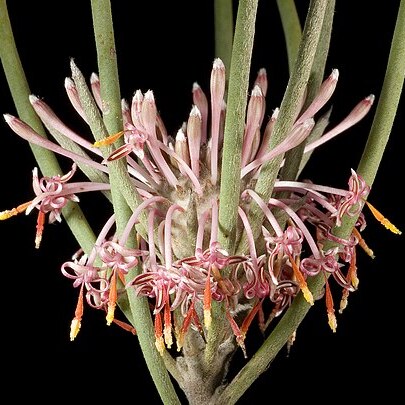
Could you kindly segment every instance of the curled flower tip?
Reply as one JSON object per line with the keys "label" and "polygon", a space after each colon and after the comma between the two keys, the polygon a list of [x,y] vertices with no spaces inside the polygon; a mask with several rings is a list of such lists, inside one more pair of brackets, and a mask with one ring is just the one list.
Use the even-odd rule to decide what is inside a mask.
{"label": "curled flower tip", "polygon": [[81,321],[75,317],[72,321],[71,323],[70,332],[70,341],[73,341],[76,337],[81,327]]}
{"label": "curled flower tip", "polygon": [[396,234],[401,235],[403,231],[401,231],[386,218],[370,203],[367,201],[365,201],[370,210],[376,219],[387,229]]}
{"label": "curled flower tip", "polygon": [[29,201],[14,208],[10,210],[7,210],[0,212],[0,220],[5,220],[24,212],[25,212],[31,203],[31,201]]}
{"label": "curled flower tip", "polygon": [[111,135],[105,138],[98,141],[94,142],[93,146],[96,147],[98,147],[110,145],[116,141],[118,139],[124,134],[124,131],[120,131],[120,132]]}

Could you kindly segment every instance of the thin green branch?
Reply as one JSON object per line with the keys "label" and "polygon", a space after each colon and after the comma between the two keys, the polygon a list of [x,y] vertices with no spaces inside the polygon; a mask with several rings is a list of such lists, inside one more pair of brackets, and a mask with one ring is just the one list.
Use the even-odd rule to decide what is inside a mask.
{"label": "thin green branch", "polygon": [[226,70],[226,80],[228,84],[230,67],[232,52],[232,46],[234,30],[233,15],[233,0],[214,0],[214,15],[215,37],[215,57],[219,57],[224,63]]}
{"label": "thin green branch", "polygon": [[[0,57],[12,97],[18,114],[20,118],[34,129],[37,133],[46,138],[46,133],[41,121],[36,114],[29,101],[30,90],[22,64],[16,46],[5,0],[0,0]],[[77,203],[69,202],[62,211],[62,213],[72,233],[85,252],[89,253],[95,242],[95,236],[83,213]],[[62,174],[62,171],[54,153],[48,150],[32,144],[30,144],[31,149],[42,174],[46,176],[52,176],[56,174]]]}
{"label": "thin green branch", "polygon": [[235,249],[235,242],[239,200],[240,196],[240,172],[245,118],[250,72],[258,0],[241,0],[239,4],[233,44],[226,117],[225,124],[221,174],[219,216],[219,239],[221,246],[231,254]]}
{"label": "thin green branch", "polygon": [[[122,130],[122,116],[115,43],[110,0],[92,0],[93,23],[98,59],[103,114],[103,118],[107,133],[116,133]],[[137,331],[140,346],[150,373],[161,398],[164,404],[180,404],[162,357],[158,352],[155,346],[154,330],[147,298],[136,296],[134,289],[129,289],[127,292],[134,325]],[[129,176],[126,169],[126,162],[123,160],[109,163],[111,189],[118,233],[122,232],[127,223],[132,211],[141,201],[136,189],[129,182]],[[128,204],[124,193],[130,194],[133,200]],[[136,239],[132,238],[134,244]]]}
{"label": "thin green branch", "polygon": [[365,149],[358,167],[358,172],[365,180],[368,185],[372,186],[381,160],[390,135],[396,114],[404,83],[405,69],[405,0],[401,0],[396,23],[385,76],[372,126]]}
{"label": "thin green branch", "polygon": [[[304,28],[303,39],[300,45],[296,63],[294,70],[290,78],[280,107],[280,111],[270,140],[268,150],[272,149],[285,139],[292,127],[302,101],[309,78],[312,66],[319,40],[326,8],[327,0],[311,0]],[[270,199],[283,157],[283,154],[264,164],[261,170],[254,190],[266,201]],[[260,233],[264,214],[258,205],[253,205],[250,210],[249,215],[249,219],[255,239]],[[239,243],[237,252],[241,254],[247,251],[248,245],[246,234],[244,233]]]}
{"label": "thin green branch", "polygon": [[[240,0],[238,10],[233,44],[227,104],[227,111],[224,132],[224,142],[222,156],[222,162],[219,204],[219,241],[222,247],[231,254],[234,253],[240,191],[240,173],[244,128],[252,53],[258,0]],[[208,337],[208,341],[205,356],[208,365],[216,354],[217,346],[221,343],[224,332],[224,305],[214,303],[212,310],[213,320]]]}
{"label": "thin green branch", "polygon": [[296,9],[294,0],[277,0],[277,4],[283,28],[286,45],[289,69],[290,75],[293,70],[297,56],[302,36],[302,32],[300,20]]}
{"label": "thin green branch", "polygon": [[[307,96],[302,110],[304,111],[312,102],[318,92],[323,80],[325,67],[329,50],[333,21],[335,6],[335,0],[329,0],[326,9],[321,32],[320,38],[323,38],[318,43],[316,52],[312,66],[307,88]],[[300,165],[303,157],[306,141],[305,141],[285,154],[285,162],[280,174],[280,178],[284,180],[295,180],[299,172]]]}

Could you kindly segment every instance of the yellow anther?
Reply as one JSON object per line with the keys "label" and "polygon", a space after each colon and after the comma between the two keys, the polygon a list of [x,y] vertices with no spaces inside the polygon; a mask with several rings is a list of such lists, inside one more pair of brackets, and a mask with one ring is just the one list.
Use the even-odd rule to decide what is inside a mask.
{"label": "yellow anther", "polygon": [[75,318],[74,318],[71,323],[70,332],[70,340],[73,341],[76,337],[81,327],[81,322],[79,319]]}
{"label": "yellow anther", "polygon": [[98,141],[94,142],[93,146],[96,147],[98,147],[110,145],[113,143],[123,135],[125,131],[121,131],[119,132],[111,135],[105,138]]}
{"label": "yellow anther", "polygon": [[335,333],[337,328],[337,322],[336,317],[334,313],[335,312],[329,312],[327,313],[328,317],[328,323],[333,332]]}
{"label": "yellow anther", "polygon": [[209,330],[211,325],[212,319],[211,313],[211,309],[210,308],[208,309],[204,309],[204,324],[207,330]]}
{"label": "yellow anther", "polygon": [[367,201],[365,201],[370,210],[376,219],[389,230],[394,233],[400,235],[403,233],[397,228],[375,208],[372,204]]}
{"label": "yellow anther", "polygon": [[299,269],[292,256],[289,253],[290,262],[292,266],[295,277],[299,285],[305,299],[310,305],[314,305],[314,299],[312,294],[308,287],[305,279],[303,275]]}
{"label": "yellow anther", "polygon": [[161,337],[157,337],[155,341],[155,345],[158,351],[161,355],[163,355],[165,348],[165,346],[163,336],[159,336]]}
{"label": "yellow anther", "polygon": [[357,239],[358,239],[358,243],[361,248],[372,258],[374,259],[375,257],[373,250],[369,247],[361,235],[359,231],[355,228],[354,227],[352,232]]}
{"label": "yellow anther", "polygon": [[107,325],[110,326],[114,319],[115,310],[116,304],[115,302],[111,303],[109,301],[108,305],[107,316],[106,315]]}
{"label": "yellow anther", "polygon": [[30,206],[31,202],[32,201],[29,201],[14,208],[10,210],[7,210],[0,212],[0,220],[5,220],[24,212]]}

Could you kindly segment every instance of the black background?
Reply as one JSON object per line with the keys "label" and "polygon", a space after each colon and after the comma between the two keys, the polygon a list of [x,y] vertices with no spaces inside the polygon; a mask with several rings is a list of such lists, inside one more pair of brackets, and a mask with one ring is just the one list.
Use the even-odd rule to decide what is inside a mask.
{"label": "black background", "polygon": [[[77,292],[59,270],[62,262],[70,259],[77,246],[65,223],[46,227],[41,249],[34,249],[35,215],[22,216],[0,223],[2,270],[2,328],[1,365],[6,373],[1,382],[3,394],[10,393],[16,401],[28,394],[33,400],[84,399],[101,400],[110,395],[117,400],[134,401],[147,397],[148,403],[159,404],[160,400],[151,382],[135,337],[114,326],[106,327],[102,311],[86,309],[80,333],[74,342],[69,342],[69,328],[76,303]],[[245,404],[255,401],[310,401],[315,403],[331,400],[343,402],[381,394],[387,404],[400,393],[398,372],[403,354],[401,328],[403,320],[403,237],[391,234],[366,213],[369,223],[364,235],[376,254],[374,261],[360,252],[358,262],[360,283],[359,290],[350,296],[348,309],[338,319],[338,330],[334,335],[328,327],[323,301],[318,302],[299,328],[296,342],[289,357],[284,350],[238,403]],[[153,90],[159,110],[170,133],[175,133],[192,108],[191,87],[195,80],[208,92],[211,65],[214,58],[212,2],[141,2],[112,1],[122,96],[129,100],[136,89]],[[351,2],[338,0],[330,53],[325,74],[337,67],[341,73],[333,100],[332,125],[342,119],[360,99],[372,93],[376,95],[376,103],[368,116],[357,125],[315,152],[304,174],[315,182],[345,187],[351,168],[356,168],[371,125],[383,79],[399,1],[373,2],[364,1]],[[90,136],[69,104],[63,85],[65,77],[69,76],[69,60],[72,56],[87,78],[97,68],[89,1],[51,2],[9,1],[9,11],[18,48],[32,93],[44,99],[74,129]],[[267,68],[269,83],[267,102],[268,116],[281,101],[288,77],[281,26],[275,0],[261,0],[259,4],[255,47],[253,51],[252,78],[261,67]],[[402,193],[401,136],[405,130],[403,97],[390,140],[369,199],[400,228],[405,229]],[[31,199],[31,172],[35,162],[26,143],[15,135],[1,119],[1,211]],[[97,205],[87,196],[82,196],[82,207],[94,224],[107,216],[103,204]],[[0,73],[0,112],[16,114],[4,76]],[[248,351],[254,348],[261,338],[253,326]],[[299,1],[299,11],[303,22],[309,1]],[[245,362],[239,353],[235,359],[238,366]],[[62,160],[62,166],[68,168],[70,163]],[[338,306],[340,293],[337,289],[336,302]]]}

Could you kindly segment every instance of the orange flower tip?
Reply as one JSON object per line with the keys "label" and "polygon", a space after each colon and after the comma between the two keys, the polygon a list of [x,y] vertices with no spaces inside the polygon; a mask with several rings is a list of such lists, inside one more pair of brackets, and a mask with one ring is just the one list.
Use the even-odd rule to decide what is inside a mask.
{"label": "orange flower tip", "polygon": [[165,349],[165,345],[164,340],[162,336],[158,337],[157,337],[155,341],[155,345],[158,351],[162,356]]}
{"label": "orange flower tip", "polygon": [[164,330],[164,341],[167,347],[168,348],[170,349],[173,343],[172,335],[171,331],[171,327],[166,327],[165,325]]}
{"label": "orange flower tip", "polygon": [[311,292],[307,286],[303,286],[305,287],[302,287],[302,292],[306,301],[312,306],[313,304],[314,306],[314,300],[313,296]]}
{"label": "orange flower tip", "polygon": [[207,330],[209,330],[211,325],[212,319],[211,314],[211,310],[209,309],[204,309],[204,324]]}
{"label": "orange flower tip", "polygon": [[109,302],[108,307],[107,315],[106,317],[107,325],[110,326],[114,319],[115,308],[115,304],[110,304]]}
{"label": "orange flower tip", "polygon": [[336,333],[337,326],[337,322],[335,314],[332,312],[328,312],[328,323],[334,334],[335,333]]}
{"label": "orange flower tip", "polygon": [[71,323],[70,332],[70,341],[73,341],[76,337],[81,327],[81,323],[80,319],[76,318],[74,318]]}

